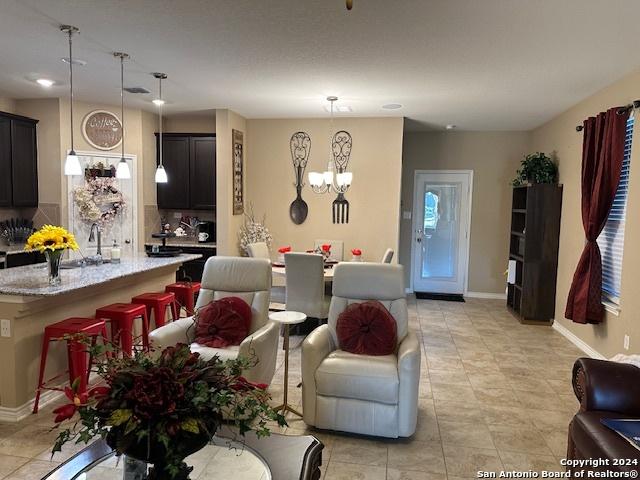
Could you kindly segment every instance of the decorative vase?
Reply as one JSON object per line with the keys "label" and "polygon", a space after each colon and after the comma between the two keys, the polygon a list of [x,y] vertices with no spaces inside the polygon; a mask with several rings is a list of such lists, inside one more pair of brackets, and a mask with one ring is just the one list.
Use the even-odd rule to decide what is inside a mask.
{"label": "decorative vase", "polygon": [[[193,468],[184,461],[187,457],[200,450],[206,446],[217,429],[218,421],[207,421],[207,432],[203,431],[196,434],[182,431],[172,437],[168,448],[160,441],[152,436],[152,438],[144,437],[138,440],[137,437],[128,442],[130,436],[136,433],[125,435],[123,428],[113,427],[108,433],[106,439],[107,444],[120,452],[117,446],[128,445],[121,451],[126,457],[153,465],[149,470],[146,480],[190,480],[189,476]],[[135,472],[140,471],[140,466],[129,460],[129,464]]]}
{"label": "decorative vase", "polygon": [[351,261],[354,262],[362,262],[362,258],[361,255],[353,255]]}
{"label": "decorative vase", "polygon": [[55,250],[51,251],[46,251],[45,256],[48,266],[48,281],[50,286],[57,286],[61,284],[60,270],[60,266],[62,257],[64,250]]}

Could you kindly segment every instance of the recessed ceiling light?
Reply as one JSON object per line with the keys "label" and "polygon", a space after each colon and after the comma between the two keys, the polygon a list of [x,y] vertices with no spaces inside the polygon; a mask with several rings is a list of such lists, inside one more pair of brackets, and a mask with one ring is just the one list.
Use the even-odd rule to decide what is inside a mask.
{"label": "recessed ceiling light", "polygon": [[403,107],[403,105],[398,103],[391,103],[383,105],[382,104],[382,108],[385,109],[390,110],[394,110],[399,109]]}
{"label": "recessed ceiling light", "polygon": [[48,88],[54,85],[55,82],[52,80],[44,78],[40,78],[35,81],[38,83],[38,84],[46,88]]}
{"label": "recessed ceiling light", "polygon": [[[86,66],[87,64],[87,62],[83,60],[79,59],[73,58],[72,63],[73,65],[80,66]],[[69,63],[69,59],[68,57],[64,57],[60,59],[62,60],[61,61],[68,64]]]}
{"label": "recessed ceiling light", "polygon": [[156,106],[160,106],[165,104],[165,101],[161,99],[153,99],[152,101]]}
{"label": "recessed ceiling light", "polygon": [[449,124],[444,127],[448,130],[453,130],[457,128],[457,126],[453,124]]}

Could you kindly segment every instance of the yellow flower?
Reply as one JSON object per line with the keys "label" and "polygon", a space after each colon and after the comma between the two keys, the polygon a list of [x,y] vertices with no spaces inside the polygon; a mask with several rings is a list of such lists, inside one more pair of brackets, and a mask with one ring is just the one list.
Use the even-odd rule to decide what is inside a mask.
{"label": "yellow flower", "polygon": [[51,251],[69,249],[77,250],[79,247],[73,234],[72,234],[62,227],[49,225],[44,225],[41,229],[35,232],[29,237],[25,246],[25,250],[37,250],[43,253],[47,250]]}

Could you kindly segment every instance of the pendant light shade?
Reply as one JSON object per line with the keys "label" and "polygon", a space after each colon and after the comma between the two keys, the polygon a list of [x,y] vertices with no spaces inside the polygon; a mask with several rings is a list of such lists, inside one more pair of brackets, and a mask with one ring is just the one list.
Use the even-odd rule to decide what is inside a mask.
{"label": "pendant light shade", "polygon": [[67,155],[64,166],[64,175],[69,176],[77,176],[82,175],[82,170],[79,159],[75,152],[72,149]]}
{"label": "pendant light shade", "polygon": [[155,175],[155,182],[158,183],[167,183],[168,179],[166,171],[162,165],[158,165]]}
{"label": "pendant light shade", "polygon": [[70,88],[70,149],[66,157],[64,164],[64,175],[69,176],[77,176],[82,175],[82,169],[77,155],[74,149],[74,136],[73,113],[73,72],[72,37],[74,33],[79,33],[78,28],[70,25],[61,25],[60,30],[68,35],[69,51],[69,66]]}
{"label": "pendant light shade", "polygon": [[166,171],[163,165],[163,123],[162,110],[164,103],[162,96],[162,80],[167,78],[167,74],[157,72],[152,74],[159,80],[159,98],[153,101],[159,108],[159,142],[158,158],[159,160],[157,169],[155,175],[155,183],[167,183],[168,179]]}
{"label": "pendant light shade", "polygon": [[121,159],[118,164],[116,170],[116,179],[131,179],[131,173],[125,157],[124,147],[125,143],[124,113],[124,60],[130,57],[128,54],[120,52],[115,52],[114,56],[120,59],[121,87],[121,123],[122,129],[121,152]]}

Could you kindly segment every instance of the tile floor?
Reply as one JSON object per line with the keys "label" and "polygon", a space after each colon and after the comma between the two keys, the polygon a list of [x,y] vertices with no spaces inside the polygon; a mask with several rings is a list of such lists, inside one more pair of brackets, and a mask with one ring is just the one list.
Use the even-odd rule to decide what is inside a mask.
{"label": "tile floor", "polygon": [[[418,424],[416,434],[410,439],[380,439],[312,430],[297,418],[288,417],[289,427],[282,430],[287,434],[314,433],[325,445],[322,471],[324,480],[455,480],[476,478],[476,471],[523,470],[562,470],[558,461],[565,455],[567,426],[578,405],[571,388],[570,375],[573,361],[584,354],[550,327],[521,325],[506,311],[503,301],[470,299],[465,303],[425,301],[409,297],[410,328],[420,336],[423,345]],[[50,407],[17,424],[0,424],[0,480],[37,480],[75,450],[70,448],[50,459],[49,450],[56,433],[51,431]],[[300,337],[292,338],[290,390],[290,401],[301,409],[300,389],[296,388],[300,380]],[[276,404],[282,397],[283,357],[280,350],[278,368],[271,389]]]}

